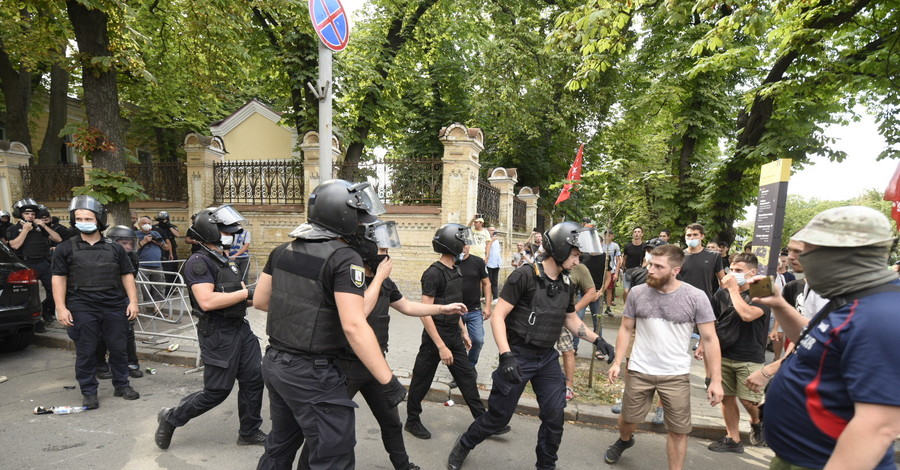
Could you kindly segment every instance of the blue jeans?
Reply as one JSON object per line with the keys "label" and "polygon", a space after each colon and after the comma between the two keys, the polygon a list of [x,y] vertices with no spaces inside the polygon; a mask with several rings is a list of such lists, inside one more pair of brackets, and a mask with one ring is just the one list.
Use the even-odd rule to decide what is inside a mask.
{"label": "blue jeans", "polygon": [[[594,332],[597,334],[602,336],[602,315],[600,299],[590,303],[584,308],[576,312],[579,318],[584,322],[585,313],[588,307],[591,309],[592,316],[594,324]],[[577,351],[580,340],[577,335],[573,335],[573,344],[576,351]],[[581,296],[576,296],[576,304],[581,298]]]}
{"label": "blue jeans", "polygon": [[469,336],[472,343],[472,347],[468,352],[469,361],[473,368],[477,364],[484,341],[483,315],[481,309],[476,310],[471,310],[462,316],[462,320],[466,324]]}

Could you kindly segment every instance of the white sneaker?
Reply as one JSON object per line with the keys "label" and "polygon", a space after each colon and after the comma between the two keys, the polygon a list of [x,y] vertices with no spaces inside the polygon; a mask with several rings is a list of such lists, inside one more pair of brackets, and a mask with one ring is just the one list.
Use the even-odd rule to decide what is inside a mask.
{"label": "white sneaker", "polygon": [[616,414],[620,414],[622,410],[622,401],[618,400],[616,404],[611,408],[612,413]]}
{"label": "white sneaker", "polygon": [[654,417],[652,419],[652,423],[655,424],[660,425],[664,424],[664,411],[662,407],[657,407],[656,410]]}

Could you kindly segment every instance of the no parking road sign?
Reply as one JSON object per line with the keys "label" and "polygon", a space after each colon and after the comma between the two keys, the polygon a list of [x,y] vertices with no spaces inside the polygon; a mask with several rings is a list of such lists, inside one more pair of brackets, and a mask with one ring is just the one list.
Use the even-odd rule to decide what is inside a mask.
{"label": "no parking road sign", "polygon": [[347,14],[339,0],[309,0],[309,12],[313,27],[322,42],[325,46],[333,51],[341,51],[347,46],[349,39],[349,23]]}

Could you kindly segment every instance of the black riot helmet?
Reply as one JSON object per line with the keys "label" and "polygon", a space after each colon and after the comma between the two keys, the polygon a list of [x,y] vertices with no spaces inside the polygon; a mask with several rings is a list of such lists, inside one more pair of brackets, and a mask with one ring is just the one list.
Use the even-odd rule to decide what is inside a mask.
{"label": "black riot helmet", "polygon": [[223,205],[218,207],[205,209],[194,215],[192,224],[188,231],[188,236],[203,242],[217,245],[221,245],[221,233],[236,233],[242,229],[241,224],[245,219],[239,212],[229,205]]}
{"label": "black riot helmet", "polygon": [[170,219],[169,213],[165,211],[161,211],[156,215],[156,220],[159,222],[169,221]]}
{"label": "black riot helmet", "polygon": [[398,230],[394,221],[383,221],[379,219],[374,222],[359,225],[356,230],[352,235],[346,237],[347,242],[353,249],[359,253],[365,263],[372,271],[376,271],[378,265],[386,255],[379,255],[379,249],[384,248],[388,249],[401,247]]}
{"label": "black riot helmet", "polygon": [[40,205],[32,198],[25,198],[16,202],[13,206],[13,216],[17,218],[22,218],[22,213],[26,210],[32,210],[36,213]]}
{"label": "black riot helmet", "polygon": [[41,204],[40,204],[37,211],[36,216],[38,218],[42,218],[49,217],[51,216],[49,210],[45,205]]}
{"label": "black riot helmet", "polygon": [[583,253],[598,254],[602,252],[600,243],[595,227],[584,227],[575,222],[569,221],[564,221],[554,226],[543,234],[542,245],[547,255],[553,258],[560,266],[570,255],[572,249],[577,248]]}
{"label": "black riot helmet", "polygon": [[378,215],[385,213],[385,208],[369,183],[359,183],[355,184],[339,179],[332,179],[318,185],[310,196],[308,207],[308,221],[314,224],[343,236],[351,236],[360,224],[376,222]]}
{"label": "black riot helmet", "polygon": [[462,253],[465,245],[472,245],[474,241],[470,228],[460,224],[450,223],[442,226],[436,231],[432,241],[432,245],[435,252],[457,256]]}
{"label": "black riot helmet", "polygon": [[1,210],[0,211],[0,218],[6,217],[9,218],[11,217],[11,214],[8,212]]}
{"label": "black riot helmet", "polygon": [[135,230],[123,225],[116,225],[118,226],[110,227],[105,236],[110,239],[110,240],[123,246],[127,251],[136,253],[138,250],[138,238],[135,234]]}
{"label": "black riot helmet", "polygon": [[97,221],[97,226],[98,230],[105,230],[107,226],[107,212],[103,205],[96,199],[87,195],[80,195],[74,197],[71,201],[69,206],[70,222],[71,227],[75,225],[75,210],[89,210],[94,213]]}

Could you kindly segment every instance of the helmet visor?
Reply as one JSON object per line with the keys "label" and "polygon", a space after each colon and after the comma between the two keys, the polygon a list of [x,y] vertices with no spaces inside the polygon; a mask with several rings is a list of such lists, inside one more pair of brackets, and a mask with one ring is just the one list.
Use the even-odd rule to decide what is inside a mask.
{"label": "helmet visor", "polygon": [[221,224],[227,226],[244,223],[246,219],[236,210],[231,206],[226,204],[218,207],[213,212],[216,224]]}
{"label": "helmet visor", "polygon": [[110,238],[114,243],[118,243],[120,245],[128,252],[134,253],[138,252],[139,240],[136,236],[119,236],[115,235],[110,237]]}
{"label": "helmet visor", "polygon": [[367,183],[359,183],[351,186],[350,191],[357,196],[357,199],[355,207],[360,210],[364,210],[369,214],[378,216],[385,213],[386,209],[380,199],[376,191],[371,184],[366,182]]}
{"label": "helmet visor", "polygon": [[395,221],[379,221],[368,226],[366,232],[366,238],[375,243],[380,248],[400,248],[401,244],[397,227]]}
{"label": "helmet visor", "polygon": [[89,210],[99,214],[103,212],[103,206],[95,198],[85,195],[80,195],[73,198],[70,203],[69,212],[78,209]]}
{"label": "helmet visor", "polygon": [[458,235],[457,233],[457,238],[463,241],[465,245],[474,245],[475,241],[471,228],[467,227],[460,229]]}
{"label": "helmet visor", "polygon": [[601,243],[600,242],[599,237],[595,228],[591,227],[592,228],[585,228],[575,233],[575,241],[573,245],[579,248],[582,253],[597,254],[602,253]]}

